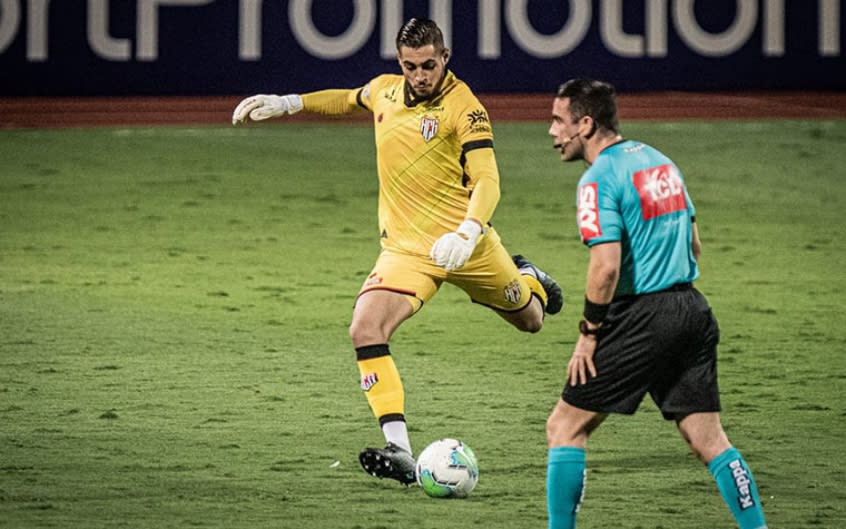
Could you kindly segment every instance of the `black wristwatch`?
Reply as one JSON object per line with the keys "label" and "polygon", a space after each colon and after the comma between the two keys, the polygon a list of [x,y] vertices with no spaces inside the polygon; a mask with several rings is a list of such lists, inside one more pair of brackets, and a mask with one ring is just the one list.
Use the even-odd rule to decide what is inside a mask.
{"label": "black wristwatch", "polygon": [[594,328],[589,328],[589,324],[587,320],[583,319],[579,321],[578,326],[580,334],[588,336],[596,336],[598,333],[602,325],[601,323]]}

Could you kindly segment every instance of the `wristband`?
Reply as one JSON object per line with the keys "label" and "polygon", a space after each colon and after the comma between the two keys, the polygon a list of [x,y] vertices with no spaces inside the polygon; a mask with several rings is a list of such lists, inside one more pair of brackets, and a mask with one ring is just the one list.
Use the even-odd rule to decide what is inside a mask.
{"label": "wristband", "polygon": [[586,320],[594,324],[601,324],[605,320],[610,308],[610,303],[602,304],[598,304],[591,301],[585,295],[585,299],[583,315]]}
{"label": "wristband", "polygon": [[[580,334],[587,336],[597,336],[602,325],[603,324],[599,324],[596,328],[590,328],[587,320],[583,319],[579,321],[578,326]],[[595,324],[591,323],[593,325],[597,325]]]}

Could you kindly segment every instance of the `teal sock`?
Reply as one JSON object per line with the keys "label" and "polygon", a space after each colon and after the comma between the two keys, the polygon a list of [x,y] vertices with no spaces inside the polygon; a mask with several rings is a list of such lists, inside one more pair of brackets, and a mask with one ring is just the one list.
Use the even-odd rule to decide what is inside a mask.
{"label": "teal sock", "polygon": [[581,448],[567,447],[555,447],[548,450],[547,487],[547,503],[549,520],[548,529],[574,529],[576,520],[576,516],[581,504],[586,476],[585,450]]}
{"label": "teal sock", "polygon": [[740,529],[766,529],[766,524],[756,483],[747,464],[737,449],[732,447],[726,450],[714,458],[708,465],[708,469],[715,479],[722,496],[732,513]]}

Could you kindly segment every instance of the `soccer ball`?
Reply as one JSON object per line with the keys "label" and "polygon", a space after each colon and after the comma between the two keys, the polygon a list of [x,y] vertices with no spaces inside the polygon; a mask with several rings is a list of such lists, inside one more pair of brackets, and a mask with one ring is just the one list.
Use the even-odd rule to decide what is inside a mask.
{"label": "soccer ball", "polygon": [[422,451],[417,460],[416,467],[417,482],[428,496],[439,498],[465,498],[473,489],[477,483],[479,475],[479,468],[477,459],[471,448],[459,440],[448,438],[444,438],[433,442]]}

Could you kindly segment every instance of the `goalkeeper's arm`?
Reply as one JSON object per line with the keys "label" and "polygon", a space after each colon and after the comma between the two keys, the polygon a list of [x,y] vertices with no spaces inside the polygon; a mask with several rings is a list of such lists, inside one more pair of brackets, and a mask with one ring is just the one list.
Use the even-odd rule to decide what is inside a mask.
{"label": "goalkeeper's arm", "polygon": [[500,198],[500,179],[493,148],[481,148],[468,151],[465,155],[465,173],[470,177],[473,187],[466,218],[474,220],[482,226],[487,225],[493,215]]}
{"label": "goalkeeper's arm", "polygon": [[494,211],[500,197],[499,176],[492,148],[482,148],[468,151],[465,156],[465,171],[474,183],[473,189],[465,219],[455,231],[441,236],[434,244],[430,252],[430,256],[436,264],[443,267],[448,271],[460,269],[471,256],[477,242]]}
{"label": "goalkeeper's arm", "polygon": [[233,112],[232,121],[233,125],[245,122],[249,120],[258,121],[290,114],[294,114],[302,110],[328,115],[340,115],[350,113],[359,108],[356,101],[357,90],[341,89],[329,89],[304,94],[272,95],[261,94],[248,97],[241,101]]}

